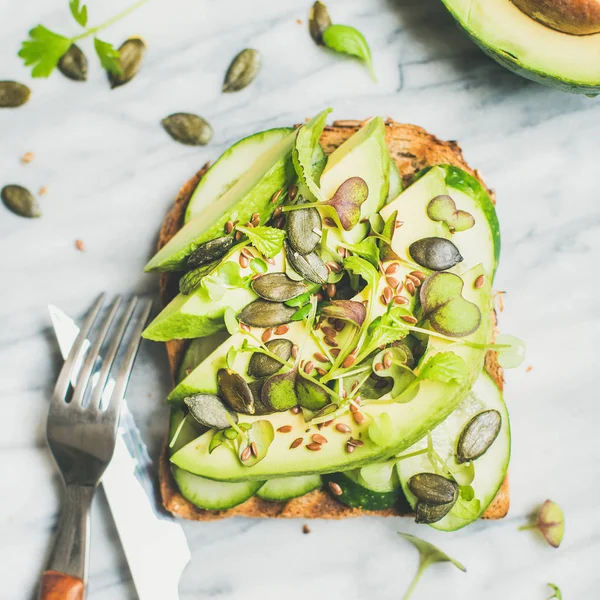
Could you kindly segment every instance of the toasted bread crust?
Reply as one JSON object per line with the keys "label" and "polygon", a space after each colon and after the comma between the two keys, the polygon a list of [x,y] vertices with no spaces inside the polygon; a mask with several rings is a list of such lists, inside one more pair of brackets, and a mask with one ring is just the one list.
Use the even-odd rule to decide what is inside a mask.
{"label": "toasted bread crust", "polygon": [[[287,502],[273,502],[254,497],[234,508],[222,511],[200,510],[181,495],[172,477],[167,447],[165,443],[159,466],[160,489],[164,507],[174,515],[186,519],[207,521],[236,516],[274,518],[337,519],[367,515],[390,516],[401,516],[405,514],[394,508],[376,511],[366,511],[345,506],[324,491],[317,490]],[[389,118],[386,122],[386,140],[392,157],[398,165],[405,184],[409,184],[415,174],[423,168],[439,164],[450,164],[461,168],[476,177],[484,184],[478,172],[467,165],[456,142],[443,142],[419,126],[396,123]],[[159,234],[158,249],[162,248],[182,226],[186,208],[198,183],[209,167],[208,162],[181,188],[174,204],[164,220]],[[330,153],[361,127],[362,121],[337,121],[325,128],[320,140],[326,154]],[[497,495],[483,515],[485,519],[499,519],[507,514],[509,507],[509,491],[508,478],[505,479]],[[171,373],[176,378],[187,343],[183,340],[173,340],[166,343]],[[160,277],[160,295],[164,306],[177,294],[177,277],[169,273],[162,273]],[[485,362],[485,368],[499,387],[503,390],[503,371],[498,363],[494,352],[488,352]],[[488,189],[493,200],[495,200],[493,192]]]}

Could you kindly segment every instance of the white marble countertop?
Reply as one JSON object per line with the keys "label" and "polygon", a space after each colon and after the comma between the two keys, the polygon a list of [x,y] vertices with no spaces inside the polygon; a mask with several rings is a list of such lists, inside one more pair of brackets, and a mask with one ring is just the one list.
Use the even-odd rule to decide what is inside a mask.
{"label": "white marble countertop", "polygon": [[[207,160],[214,159],[232,142],[259,129],[298,122],[329,104],[335,108],[333,118],[363,118],[375,114],[421,125],[442,138],[459,140],[467,159],[496,191],[503,234],[503,256],[496,285],[507,292],[500,327],[525,339],[529,353],[524,366],[507,374],[506,398],[512,416],[513,457],[510,471],[512,506],[508,517],[500,522],[477,524],[454,534],[443,534],[402,519],[363,518],[341,522],[313,521],[311,535],[302,535],[302,521],[246,520],[184,524],[194,557],[181,582],[181,597],[259,600],[312,597],[393,600],[400,599],[417,565],[417,554],[395,532],[417,532],[466,564],[467,576],[445,564],[431,568],[415,592],[414,600],[546,599],[546,581],[560,584],[566,600],[600,598],[600,520],[598,368],[599,306],[600,209],[598,183],[600,108],[597,100],[563,94],[521,79],[497,66],[462,35],[437,0],[330,0],[328,4],[335,21],[359,26],[371,44],[379,83],[375,84],[360,65],[315,47],[305,30],[310,0],[186,0],[151,3],[104,34],[117,45],[130,34],[142,34],[149,48],[142,71],[134,82],[111,92],[87,41],[83,46],[90,56],[89,82],[73,83],[57,73],[48,80],[31,80],[15,54],[28,29],[39,22],[66,32],[74,31],[65,0],[0,1],[0,79],[19,79],[34,91],[26,107],[0,112],[0,184],[20,183],[36,190],[45,185],[49,191],[40,201],[44,216],[36,221],[17,218],[0,206],[0,403],[0,529],[1,599],[32,599],[58,512],[58,477],[45,445],[44,422],[49,398],[60,364],[45,305],[52,303],[79,317],[99,291],[156,294],[158,277],[141,273],[156,241],[157,230],[180,185]],[[89,598],[95,600],[136,598],[105,498],[99,493],[94,507]],[[159,449],[167,413],[162,401],[170,385],[163,346],[144,343],[129,390],[130,405],[153,452]],[[516,529],[545,497],[563,505],[567,522],[565,540],[558,551],[548,547],[534,534]],[[197,112],[213,123],[214,139],[206,148],[189,148],[171,141],[159,125],[160,118],[177,111]],[[237,94],[221,95],[222,78],[231,58],[243,47],[255,47],[263,54],[263,69],[253,86]],[[93,22],[117,11],[122,1],[90,2]],[[22,166],[18,159],[27,151],[35,152],[34,162]],[[75,239],[85,242],[85,253],[75,250]]]}

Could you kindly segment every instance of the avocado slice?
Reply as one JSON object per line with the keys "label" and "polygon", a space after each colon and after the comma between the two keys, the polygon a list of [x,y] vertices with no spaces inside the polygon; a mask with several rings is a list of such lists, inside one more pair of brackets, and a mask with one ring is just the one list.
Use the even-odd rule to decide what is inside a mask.
{"label": "avocado slice", "polygon": [[600,32],[587,35],[575,35],[558,31],[532,18],[523,12],[510,0],[443,0],[446,7],[461,26],[485,53],[507,68],[524,77],[566,91],[594,95],[600,93],[600,63],[597,59],[600,53]]}

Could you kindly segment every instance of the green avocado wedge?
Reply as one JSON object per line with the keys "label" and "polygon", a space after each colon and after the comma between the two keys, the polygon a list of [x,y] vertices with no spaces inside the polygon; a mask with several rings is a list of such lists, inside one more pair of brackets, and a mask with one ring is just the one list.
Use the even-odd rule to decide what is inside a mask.
{"label": "green avocado wedge", "polygon": [[[458,484],[462,485],[457,502],[446,516],[430,526],[443,531],[454,531],[463,527],[479,518],[494,499],[505,477],[510,457],[510,426],[508,413],[500,390],[488,374],[483,372],[464,401],[448,418],[431,432],[433,447],[437,454],[453,473]],[[489,410],[499,411],[501,419],[501,426],[498,435],[485,453],[470,463],[458,465],[454,459],[458,440],[467,423],[476,415]],[[397,468],[404,493],[412,508],[416,508],[417,500],[408,487],[408,482],[413,475],[425,472],[437,472],[426,453],[398,461]],[[427,441],[423,439],[407,450],[408,454],[427,448]],[[442,476],[451,477],[447,472]]]}
{"label": "green avocado wedge", "polygon": [[242,139],[227,149],[203,176],[195,190],[188,204],[185,215],[184,223],[186,223],[214,202],[218,201],[253,165],[258,158],[294,131],[293,128],[277,128],[259,132]]}
{"label": "green avocado wedge", "polygon": [[460,25],[485,53],[510,70],[534,81],[569,92],[595,95],[600,93],[600,33],[585,35],[567,34],[548,27],[525,14],[510,0],[442,0],[446,7]]}

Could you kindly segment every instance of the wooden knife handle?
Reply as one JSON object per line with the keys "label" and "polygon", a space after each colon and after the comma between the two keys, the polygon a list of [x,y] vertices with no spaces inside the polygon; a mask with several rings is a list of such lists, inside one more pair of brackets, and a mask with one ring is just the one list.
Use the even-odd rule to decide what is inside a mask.
{"label": "wooden knife handle", "polygon": [[39,600],[84,600],[84,583],[82,579],[61,572],[50,570],[43,572],[40,589]]}

